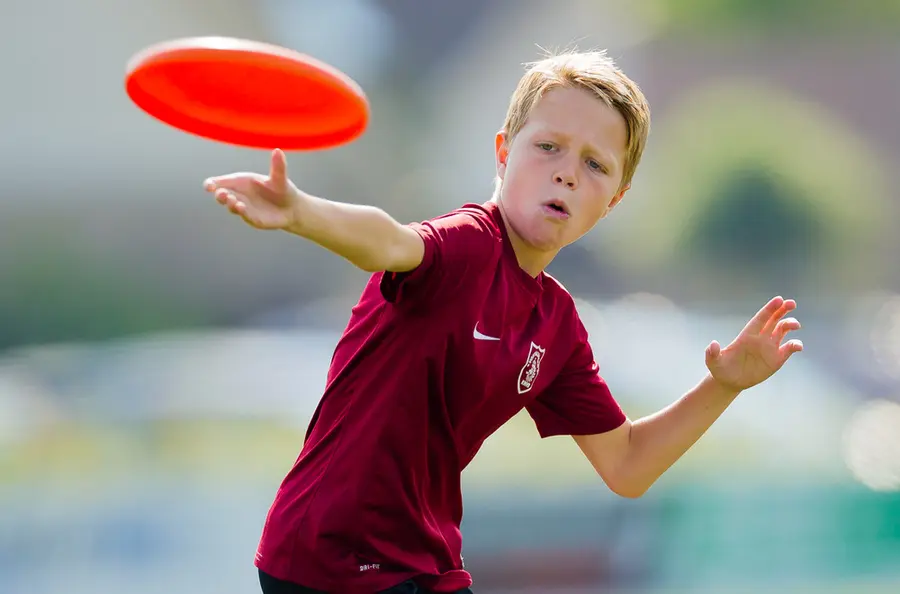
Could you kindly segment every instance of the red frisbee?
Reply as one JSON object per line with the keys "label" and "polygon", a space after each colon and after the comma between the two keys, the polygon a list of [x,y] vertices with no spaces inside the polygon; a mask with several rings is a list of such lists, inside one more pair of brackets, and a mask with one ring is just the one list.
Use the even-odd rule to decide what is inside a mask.
{"label": "red frisbee", "polygon": [[128,63],[125,84],[127,94],[137,106],[158,120],[188,133],[229,144],[253,148],[293,150],[327,149],[353,141],[365,131],[369,117],[369,105],[366,95],[356,82],[339,70],[309,56],[278,46],[247,40],[224,37],[198,37],[169,41],[151,46],[136,54]]}

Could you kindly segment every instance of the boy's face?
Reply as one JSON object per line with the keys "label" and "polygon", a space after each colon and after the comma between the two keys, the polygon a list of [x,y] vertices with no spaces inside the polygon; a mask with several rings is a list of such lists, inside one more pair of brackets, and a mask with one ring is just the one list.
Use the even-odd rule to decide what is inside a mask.
{"label": "boy's face", "polygon": [[626,153],[627,130],[623,116],[584,89],[563,87],[546,92],[533,110],[524,126],[511,142],[501,133],[496,136],[497,175],[502,179],[500,205],[520,262],[524,268],[544,268],[563,247],[583,236],[621,200],[627,188],[619,190]]}

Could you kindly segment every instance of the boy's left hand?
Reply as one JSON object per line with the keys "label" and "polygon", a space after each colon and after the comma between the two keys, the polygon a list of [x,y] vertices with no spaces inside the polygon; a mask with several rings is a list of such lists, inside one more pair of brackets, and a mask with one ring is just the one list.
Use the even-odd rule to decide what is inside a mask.
{"label": "boy's left hand", "polygon": [[794,339],[781,344],[788,332],[800,329],[800,323],[794,318],[784,318],[785,315],[796,308],[796,302],[791,299],[786,300],[780,297],[775,297],[752,318],[734,341],[723,349],[715,340],[706,348],[706,364],[713,378],[724,387],[739,392],[756,385],[766,380],[782,367],[791,355],[803,349],[802,341]]}

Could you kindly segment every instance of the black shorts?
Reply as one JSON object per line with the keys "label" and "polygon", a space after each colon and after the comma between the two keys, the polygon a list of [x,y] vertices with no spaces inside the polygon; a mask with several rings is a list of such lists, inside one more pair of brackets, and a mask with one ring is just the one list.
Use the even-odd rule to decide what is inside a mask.
{"label": "black shorts", "polygon": [[[259,577],[260,583],[263,594],[329,594],[329,593],[313,589],[297,584],[275,578],[259,570]],[[420,587],[414,581],[410,580],[383,591],[377,594],[432,594],[431,592]],[[470,589],[466,588],[455,592],[454,594],[474,594]]]}

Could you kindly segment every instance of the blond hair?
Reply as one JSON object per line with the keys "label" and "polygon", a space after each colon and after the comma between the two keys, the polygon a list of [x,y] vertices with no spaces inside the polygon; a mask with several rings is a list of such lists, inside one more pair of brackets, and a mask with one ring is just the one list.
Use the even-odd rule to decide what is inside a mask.
{"label": "blond hair", "polygon": [[554,88],[565,87],[581,88],[590,92],[606,105],[617,110],[624,118],[627,133],[625,161],[620,189],[624,188],[631,182],[644,150],[650,130],[650,107],[640,88],[618,68],[612,59],[602,50],[582,52],[573,50],[554,54],[548,52],[545,58],[525,65],[527,69],[512,95],[502,130],[506,134],[507,143],[511,143],[523,127],[532,111],[546,92]]}

